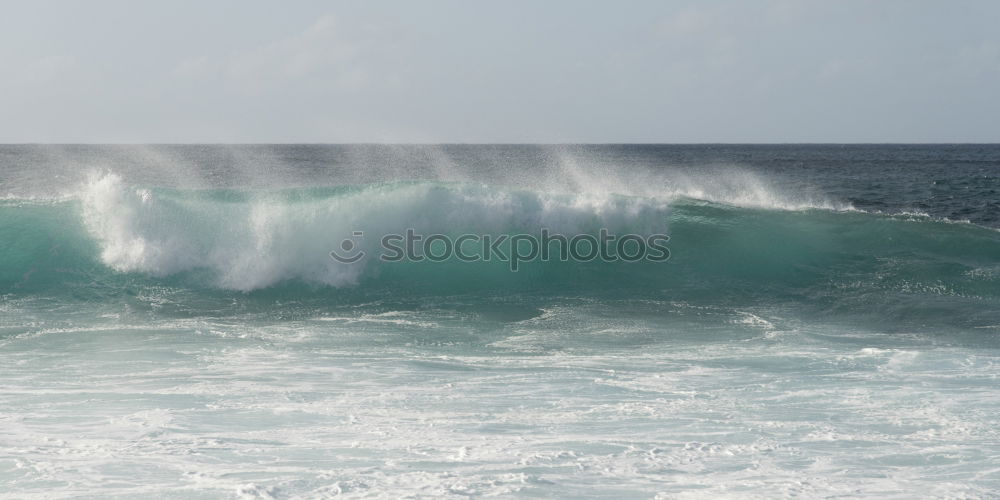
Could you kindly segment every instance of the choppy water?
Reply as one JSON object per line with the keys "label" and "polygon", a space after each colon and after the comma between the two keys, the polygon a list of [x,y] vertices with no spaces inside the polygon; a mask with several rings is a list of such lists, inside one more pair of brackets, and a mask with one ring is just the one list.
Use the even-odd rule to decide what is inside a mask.
{"label": "choppy water", "polygon": [[[0,156],[0,496],[316,498],[335,496],[499,496],[669,498],[894,497],[993,498],[1000,487],[1000,341],[1000,146],[608,146],[3,146]],[[404,231],[491,234],[531,233],[543,227],[568,233],[669,233],[669,262],[528,262],[515,274],[501,262],[335,262],[328,254],[357,229],[373,236]],[[365,238],[360,248],[374,252],[375,238]]]}

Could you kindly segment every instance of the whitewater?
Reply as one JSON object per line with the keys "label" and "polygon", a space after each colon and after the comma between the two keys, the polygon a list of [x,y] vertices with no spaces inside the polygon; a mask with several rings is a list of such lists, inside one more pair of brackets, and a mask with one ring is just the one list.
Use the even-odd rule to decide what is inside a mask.
{"label": "whitewater", "polygon": [[[191,498],[464,497],[659,498],[996,498],[1000,489],[1000,337],[1000,147],[991,145],[577,146],[454,145],[450,146],[179,146],[0,146],[0,498],[156,497]],[[357,250],[375,255],[380,235],[414,230],[444,235],[533,233],[542,228],[565,234],[668,234],[667,262],[530,261],[515,273],[504,262],[386,262],[372,257],[346,264],[329,256],[358,231]]]}

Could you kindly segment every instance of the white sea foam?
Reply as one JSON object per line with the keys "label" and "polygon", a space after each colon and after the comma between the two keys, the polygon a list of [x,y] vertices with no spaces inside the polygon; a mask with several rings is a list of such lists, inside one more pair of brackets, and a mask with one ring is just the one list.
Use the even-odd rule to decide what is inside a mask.
{"label": "white sea foam", "polygon": [[[32,357],[31,364],[2,363],[0,400],[8,410],[0,414],[0,477],[26,495],[66,498],[102,491],[112,483],[119,495],[207,495],[258,498],[370,497],[571,496],[716,497],[746,491],[759,498],[820,496],[834,492],[850,496],[904,496],[917,490],[936,497],[989,497],[996,480],[980,471],[995,468],[995,401],[989,398],[998,369],[992,352],[973,356],[965,349],[935,349],[905,360],[908,378],[901,384],[898,348],[859,348],[789,336],[779,348],[771,342],[706,344],[666,343],[628,351],[499,356],[475,349],[448,355],[421,347],[389,352],[381,341],[341,351],[348,323],[307,321],[302,328],[325,330],[306,345],[260,341],[280,325],[257,325],[262,335],[208,343],[184,333],[190,324],[139,339],[113,332],[59,337],[65,342],[57,352],[40,335],[21,338],[15,351]],[[569,316],[581,316],[581,326],[601,316],[581,307],[520,323],[557,336]],[[831,370],[836,354],[867,359],[875,363]],[[373,323],[395,339],[408,336],[393,323]],[[95,346],[112,347],[126,355],[109,358]],[[517,335],[515,329],[485,335]],[[210,327],[226,329],[229,319]]]}

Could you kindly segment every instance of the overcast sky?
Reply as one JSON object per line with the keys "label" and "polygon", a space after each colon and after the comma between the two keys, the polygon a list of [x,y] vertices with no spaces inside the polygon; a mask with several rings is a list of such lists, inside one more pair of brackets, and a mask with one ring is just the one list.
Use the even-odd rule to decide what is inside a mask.
{"label": "overcast sky", "polygon": [[30,1],[0,2],[0,142],[906,142],[1000,142],[1000,1],[653,1],[649,2],[463,1],[250,2],[246,1]]}

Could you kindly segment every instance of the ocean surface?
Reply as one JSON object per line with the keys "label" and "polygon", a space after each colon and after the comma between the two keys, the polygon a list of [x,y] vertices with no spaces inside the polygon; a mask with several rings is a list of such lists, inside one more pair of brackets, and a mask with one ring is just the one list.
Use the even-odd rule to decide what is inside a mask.
{"label": "ocean surface", "polygon": [[[326,498],[330,497],[749,498],[1000,498],[1000,145],[859,145],[329,146],[325,145],[59,146],[0,146],[0,498]],[[423,233],[513,235],[545,228],[564,234],[668,234],[669,261],[531,261],[512,273],[503,262],[384,262],[374,257],[379,236],[414,229]],[[351,241],[368,256],[351,265],[329,257],[357,230],[365,235]]]}

